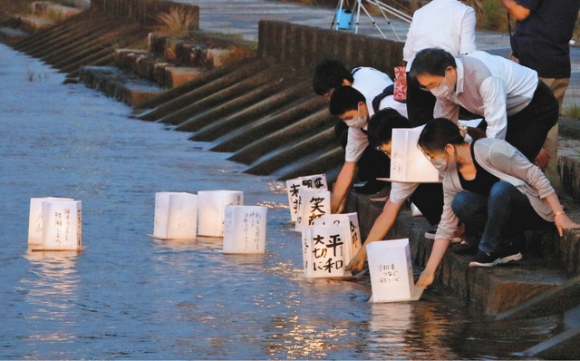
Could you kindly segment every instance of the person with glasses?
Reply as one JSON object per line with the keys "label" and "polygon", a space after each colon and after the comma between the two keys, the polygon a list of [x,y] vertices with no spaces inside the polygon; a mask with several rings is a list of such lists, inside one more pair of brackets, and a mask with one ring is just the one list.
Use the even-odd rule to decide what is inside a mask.
{"label": "person with glasses", "polygon": [[344,139],[342,145],[345,150],[345,160],[333,188],[331,202],[331,213],[341,213],[345,207],[348,196],[355,179],[366,181],[376,180],[376,178],[388,178],[390,170],[390,159],[381,152],[377,152],[369,143],[367,128],[369,119],[375,111],[386,107],[397,108],[404,112],[406,107],[397,104],[392,95],[384,97],[381,101],[369,104],[363,94],[352,86],[339,86],[332,93],[329,104],[329,110],[331,114],[340,118],[348,128],[348,138]]}
{"label": "person with glasses", "polygon": [[520,243],[526,230],[555,225],[561,237],[564,229],[580,227],[566,215],[551,184],[540,169],[529,161],[519,150],[504,140],[484,137],[470,143],[466,142],[457,124],[447,118],[438,118],[427,122],[418,140],[418,145],[424,154],[443,175],[444,204],[443,211],[432,250],[425,268],[416,285],[424,288],[433,282],[435,272],[446,251],[459,221],[464,222],[468,226],[480,228],[482,235],[478,245],[478,252],[469,263],[469,267],[492,267],[496,265],[520,260],[522,256],[520,249]]}
{"label": "person with glasses", "polygon": [[539,80],[537,72],[500,56],[495,56],[482,51],[477,51],[457,58],[444,50],[436,48],[428,48],[420,51],[414,59],[411,72],[417,79],[423,90],[431,92],[437,99],[433,114],[434,118],[442,117],[457,122],[461,106],[473,113],[484,117],[487,126],[485,130],[488,138],[504,139],[524,154],[531,162],[535,162],[541,169],[545,169],[549,160],[549,155],[542,147],[549,131],[558,120],[559,114],[559,105],[549,87]]}

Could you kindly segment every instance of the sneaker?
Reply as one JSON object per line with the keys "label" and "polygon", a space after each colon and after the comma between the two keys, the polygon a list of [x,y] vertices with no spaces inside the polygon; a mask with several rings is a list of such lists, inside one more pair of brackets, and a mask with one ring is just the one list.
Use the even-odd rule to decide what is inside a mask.
{"label": "sneaker", "polygon": [[391,189],[390,184],[386,184],[379,192],[374,195],[370,197],[370,201],[373,202],[385,202],[389,199]]}
{"label": "sneaker", "polygon": [[511,244],[510,246],[500,251],[491,253],[487,253],[480,250],[471,261],[469,264],[470,267],[493,267],[499,264],[505,264],[513,261],[517,261],[522,259],[522,254]]}

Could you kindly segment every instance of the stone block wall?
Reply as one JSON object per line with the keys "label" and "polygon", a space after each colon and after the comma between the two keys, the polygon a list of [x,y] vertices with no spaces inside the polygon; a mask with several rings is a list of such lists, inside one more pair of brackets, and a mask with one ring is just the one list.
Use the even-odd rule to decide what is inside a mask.
{"label": "stone block wall", "polygon": [[402,56],[404,43],[392,41],[381,38],[370,37],[349,32],[343,32],[327,29],[323,29],[283,22],[263,20],[259,22],[259,34],[258,55],[262,57],[273,57],[280,61],[293,61],[297,67],[315,63],[325,58],[333,58],[342,61],[347,68],[359,66],[368,66],[376,68],[394,77],[394,67],[403,64]]}
{"label": "stone block wall", "polygon": [[174,8],[194,15],[197,20],[190,30],[199,30],[199,7],[193,5],[178,3],[170,1],[146,0],[91,0],[91,10],[102,12],[122,18],[129,18],[134,20],[145,26],[151,26],[158,25],[157,20],[157,15],[168,12]]}

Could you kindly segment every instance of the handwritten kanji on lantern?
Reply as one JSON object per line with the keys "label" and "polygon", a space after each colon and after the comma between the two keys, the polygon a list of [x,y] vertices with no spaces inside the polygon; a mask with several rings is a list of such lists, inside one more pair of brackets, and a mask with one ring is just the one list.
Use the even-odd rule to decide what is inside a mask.
{"label": "handwritten kanji on lantern", "polygon": [[50,251],[80,250],[82,245],[82,205],[81,201],[69,200],[47,200],[42,202],[42,228],[43,240],[41,250]]}
{"label": "handwritten kanji on lantern", "polygon": [[331,214],[330,207],[330,202],[331,196],[330,191],[324,189],[302,188],[299,193],[298,210],[298,215],[296,220],[295,229],[299,232],[303,226],[313,225],[315,219],[327,214]]}
{"label": "handwritten kanji on lantern", "polygon": [[37,198],[31,198],[30,201],[29,222],[28,239],[28,244],[30,248],[35,249],[42,249],[43,243],[43,212],[42,203],[48,201],[74,201],[74,198],[46,197],[41,197]]}
{"label": "handwritten kanji on lantern", "polygon": [[291,221],[296,221],[298,211],[299,193],[301,188],[328,189],[327,182],[325,174],[318,174],[314,175],[306,176],[288,180],[286,182],[290,212],[291,216]]}
{"label": "handwritten kanji on lantern", "polygon": [[224,226],[223,253],[265,253],[267,207],[259,206],[225,206]]}
{"label": "handwritten kanji on lantern", "polygon": [[371,282],[372,293],[371,302],[392,302],[418,300],[423,290],[414,286],[409,239],[398,239],[396,240],[391,240],[371,242],[366,246]]}
{"label": "handwritten kanji on lantern", "polygon": [[192,239],[196,238],[197,230],[197,195],[185,192],[157,192],[155,195],[155,204],[154,227],[153,237],[161,239]]}
{"label": "handwritten kanji on lantern", "polygon": [[198,191],[198,235],[216,237],[223,237],[225,207],[228,205],[243,205],[244,202],[243,191],[221,190],[211,190],[209,191]]}
{"label": "handwritten kanji on lantern", "polygon": [[302,231],[303,263],[304,273],[306,278],[329,278],[350,276],[350,272],[346,272],[345,268],[350,261],[350,254],[348,246],[345,242],[350,236],[350,230],[347,224],[342,225],[321,225],[303,226]]}
{"label": "handwritten kanji on lantern", "polygon": [[354,257],[362,247],[362,242],[360,232],[360,228],[358,218],[356,211],[351,213],[339,214],[327,214],[320,217],[314,220],[314,224],[329,225],[348,225],[350,230],[350,237],[345,241],[348,245],[347,249],[350,253],[350,258]]}
{"label": "handwritten kanji on lantern", "polygon": [[439,172],[423,154],[417,146],[418,139],[423,127],[419,127],[406,129],[393,129],[392,133],[391,154],[391,167],[389,180],[393,181],[402,182],[425,183],[441,181]]}

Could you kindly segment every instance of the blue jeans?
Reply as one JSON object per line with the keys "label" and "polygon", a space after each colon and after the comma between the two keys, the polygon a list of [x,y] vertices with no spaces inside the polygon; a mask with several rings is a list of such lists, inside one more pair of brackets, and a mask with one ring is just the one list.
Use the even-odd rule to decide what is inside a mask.
{"label": "blue jeans", "polygon": [[466,191],[456,194],[452,203],[453,212],[465,225],[473,233],[483,234],[479,244],[479,250],[489,253],[496,252],[508,246],[522,236],[525,231],[549,224],[535,212],[527,197],[520,192],[517,188],[510,183],[503,181],[499,181],[493,185],[488,196]]}

